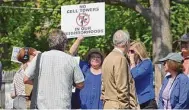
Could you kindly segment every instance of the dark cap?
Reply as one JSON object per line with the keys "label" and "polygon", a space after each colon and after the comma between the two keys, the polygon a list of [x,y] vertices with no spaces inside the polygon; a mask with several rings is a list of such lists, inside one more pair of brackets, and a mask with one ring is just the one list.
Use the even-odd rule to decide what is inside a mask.
{"label": "dark cap", "polygon": [[182,35],[180,39],[177,41],[184,42],[189,42],[189,33]]}

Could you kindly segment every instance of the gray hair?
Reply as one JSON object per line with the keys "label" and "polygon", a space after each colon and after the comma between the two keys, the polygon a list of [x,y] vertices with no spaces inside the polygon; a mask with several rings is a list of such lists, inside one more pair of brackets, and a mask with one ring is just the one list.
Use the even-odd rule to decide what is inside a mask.
{"label": "gray hair", "polygon": [[129,40],[130,42],[130,37],[129,33],[122,30],[118,30],[118,32],[117,30],[113,36],[113,42],[114,46],[123,46],[127,44],[128,44]]}
{"label": "gray hair", "polygon": [[49,47],[52,51],[52,49],[63,51],[65,50],[67,43],[67,37],[65,33],[59,29],[55,29],[57,30],[53,30],[50,34],[48,39]]}

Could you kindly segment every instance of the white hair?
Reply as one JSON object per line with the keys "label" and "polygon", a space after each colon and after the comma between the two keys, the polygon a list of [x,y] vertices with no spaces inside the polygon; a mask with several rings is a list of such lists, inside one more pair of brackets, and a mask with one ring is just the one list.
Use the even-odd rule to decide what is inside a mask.
{"label": "white hair", "polygon": [[117,30],[113,36],[113,44],[116,46],[123,46],[127,44],[128,44],[129,40],[130,42],[130,37],[129,33],[122,30],[118,30],[118,32]]}

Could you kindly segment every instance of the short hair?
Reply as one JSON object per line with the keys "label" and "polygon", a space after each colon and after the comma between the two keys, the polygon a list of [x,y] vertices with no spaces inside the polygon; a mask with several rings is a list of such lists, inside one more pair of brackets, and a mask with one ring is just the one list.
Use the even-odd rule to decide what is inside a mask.
{"label": "short hair", "polygon": [[91,58],[93,57],[90,57],[94,54],[96,54],[100,55],[101,63],[100,65],[101,67],[104,60],[104,56],[101,54],[97,52],[94,52],[90,54],[88,59],[88,63],[91,67]]}
{"label": "short hair", "polygon": [[141,60],[142,60],[149,57],[145,46],[142,42],[138,41],[135,41],[130,44],[130,49],[132,49],[139,55]]}
{"label": "short hair", "polygon": [[59,29],[55,29],[57,30],[53,30],[49,35],[48,41],[50,50],[54,49],[57,50],[64,51],[66,47],[67,43],[67,37],[65,33]]}
{"label": "short hair", "polygon": [[[20,62],[25,63],[29,61],[24,59],[24,55],[26,55],[25,50],[25,48],[21,48],[19,51],[19,53],[17,55],[17,60]],[[26,47],[28,48],[28,53],[26,54],[30,55],[28,56],[33,55],[34,52],[38,50],[35,49],[30,47]]]}
{"label": "short hair", "polygon": [[183,64],[172,60],[168,60],[166,61],[168,68],[169,68],[174,71],[180,73],[182,73],[184,70]]}
{"label": "short hair", "polygon": [[118,30],[118,32],[117,30],[113,36],[113,44],[116,46],[123,46],[129,43],[130,39],[130,37],[129,33],[122,30]]}

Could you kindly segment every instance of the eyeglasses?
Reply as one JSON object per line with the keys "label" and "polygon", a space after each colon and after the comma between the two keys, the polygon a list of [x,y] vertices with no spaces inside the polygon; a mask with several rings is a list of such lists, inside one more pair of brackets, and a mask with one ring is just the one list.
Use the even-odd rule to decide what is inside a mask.
{"label": "eyeglasses", "polygon": [[166,63],[166,61],[165,61],[161,64],[165,65]]}
{"label": "eyeglasses", "polygon": [[129,50],[130,53],[133,54],[136,52],[133,50]]}

